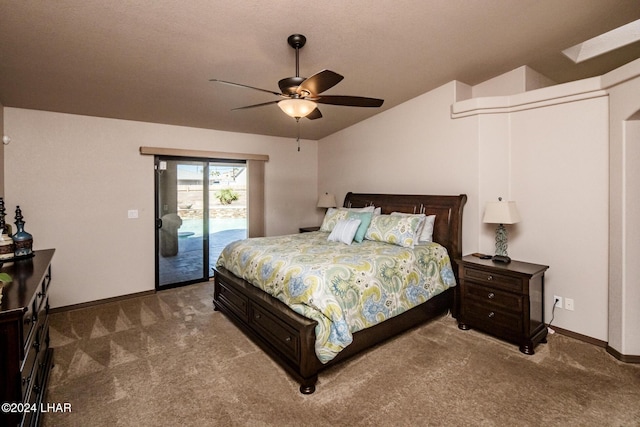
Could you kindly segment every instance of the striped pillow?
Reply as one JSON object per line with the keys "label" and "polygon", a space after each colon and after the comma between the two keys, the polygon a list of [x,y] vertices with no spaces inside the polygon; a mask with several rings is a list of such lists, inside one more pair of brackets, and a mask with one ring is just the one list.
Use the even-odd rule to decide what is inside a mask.
{"label": "striped pillow", "polygon": [[338,221],[328,237],[329,241],[341,242],[350,245],[352,242],[360,224],[362,220],[358,219],[344,219]]}

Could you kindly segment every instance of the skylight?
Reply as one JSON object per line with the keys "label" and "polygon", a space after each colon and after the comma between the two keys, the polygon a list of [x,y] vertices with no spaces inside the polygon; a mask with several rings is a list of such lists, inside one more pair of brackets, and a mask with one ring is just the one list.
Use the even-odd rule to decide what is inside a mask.
{"label": "skylight", "polygon": [[592,58],[614,50],[640,40],[640,20],[637,20],[600,35],[581,43],[564,50],[563,53],[576,63],[579,63]]}

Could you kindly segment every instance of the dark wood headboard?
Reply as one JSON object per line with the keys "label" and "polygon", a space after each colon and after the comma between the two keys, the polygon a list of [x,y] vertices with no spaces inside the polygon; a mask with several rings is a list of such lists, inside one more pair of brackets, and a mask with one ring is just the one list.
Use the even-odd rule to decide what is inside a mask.
{"label": "dark wood headboard", "polygon": [[457,268],[455,260],[462,258],[462,220],[463,208],[468,197],[464,194],[454,196],[440,195],[411,195],[354,193],[350,192],[345,196],[344,207],[363,207],[372,205],[381,208],[382,214],[389,214],[393,212],[416,213],[423,213],[427,215],[436,215],[434,229],[433,240],[446,248],[448,252],[457,277]]}

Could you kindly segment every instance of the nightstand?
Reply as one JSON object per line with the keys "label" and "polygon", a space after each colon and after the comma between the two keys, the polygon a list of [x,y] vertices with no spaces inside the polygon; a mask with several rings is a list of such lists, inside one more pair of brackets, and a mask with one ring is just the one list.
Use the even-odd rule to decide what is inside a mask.
{"label": "nightstand", "polygon": [[458,318],[458,327],[463,330],[474,328],[511,342],[518,344],[521,352],[533,356],[535,344],[546,342],[547,328],[544,323],[544,275],[549,266],[513,261],[507,264],[484,260],[468,255],[459,262],[460,294],[460,312]]}
{"label": "nightstand", "polygon": [[318,226],[316,227],[303,227],[299,228],[299,232],[302,233],[318,231],[320,230],[320,227]]}

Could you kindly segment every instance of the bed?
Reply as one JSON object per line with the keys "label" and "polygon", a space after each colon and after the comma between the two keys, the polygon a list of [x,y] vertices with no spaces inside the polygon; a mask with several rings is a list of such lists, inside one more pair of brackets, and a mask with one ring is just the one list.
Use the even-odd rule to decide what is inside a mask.
{"label": "bed", "polygon": [[[300,383],[300,391],[306,395],[314,392],[319,372],[362,351],[418,325],[450,311],[456,317],[458,310],[458,286],[453,286],[412,308],[408,309],[373,326],[368,326],[349,335],[349,343],[329,357],[317,353],[316,329],[323,331],[319,322],[301,314],[302,310],[296,306],[296,311],[260,288],[260,283],[253,284],[233,273],[220,261],[214,270],[214,309],[223,313],[292,376]],[[345,196],[344,207],[353,209],[373,206],[380,208],[382,215],[397,212],[413,214],[436,215],[433,227],[433,240],[446,249],[451,265],[451,271],[455,276],[453,285],[457,282],[457,260],[461,258],[463,207],[466,201],[466,195],[404,195],[349,193]],[[302,240],[301,236],[284,237],[295,243]],[[310,234],[309,239],[320,238]],[[322,237],[326,241],[326,233]]]}

